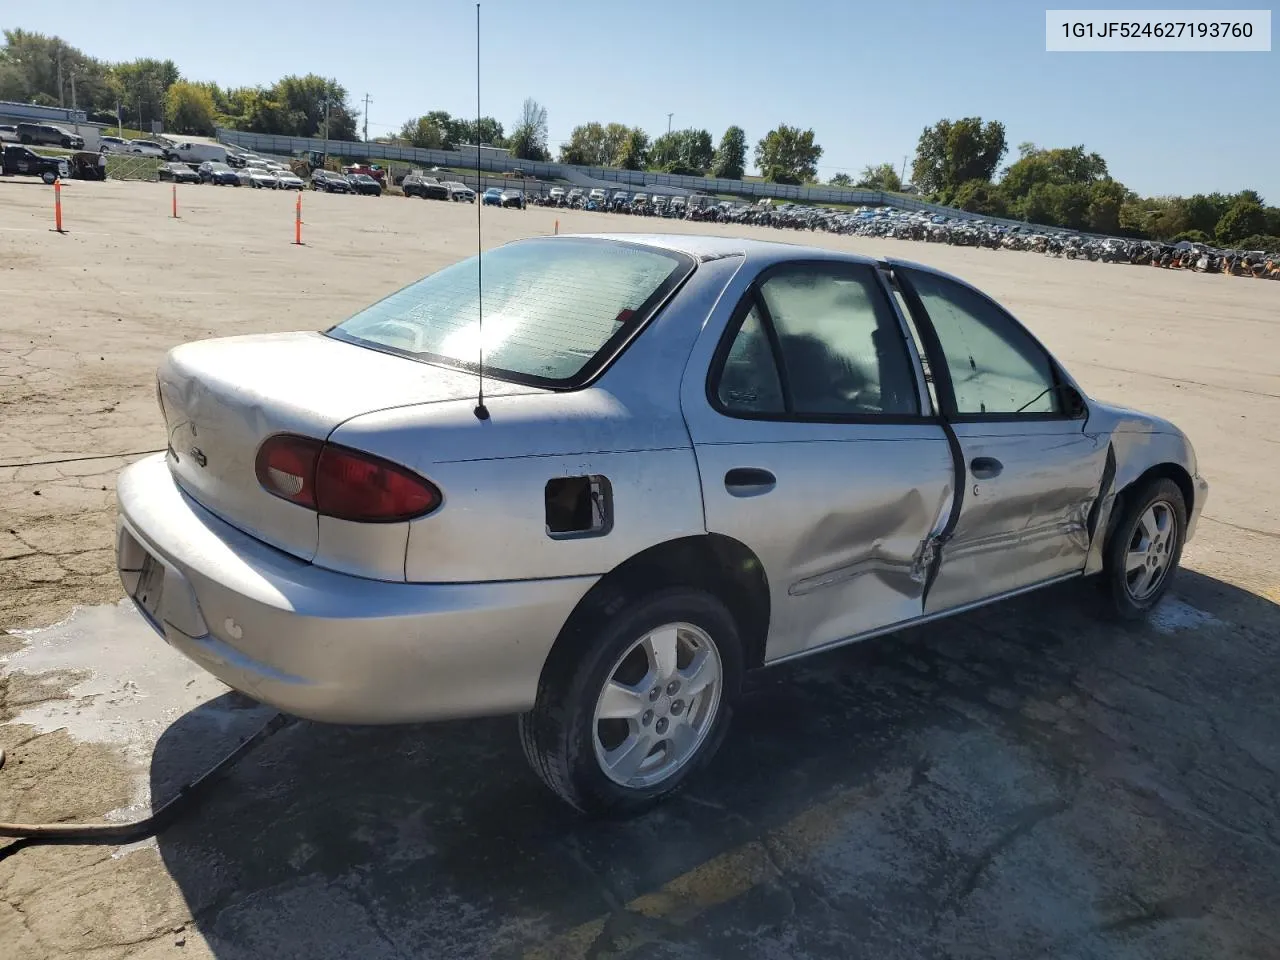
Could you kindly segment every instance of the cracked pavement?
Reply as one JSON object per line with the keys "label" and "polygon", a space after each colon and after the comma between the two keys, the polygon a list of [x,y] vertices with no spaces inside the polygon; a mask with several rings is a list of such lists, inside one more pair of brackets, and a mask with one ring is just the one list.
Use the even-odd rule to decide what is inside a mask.
{"label": "cracked pavement", "polygon": [[[1189,431],[1212,487],[1206,514],[1169,599],[1151,624],[1123,628],[1101,621],[1092,583],[1072,584],[755,675],[721,754],[680,798],[632,822],[584,821],[557,805],[525,767],[510,718],[400,728],[288,725],[249,756],[190,813],[154,840],[128,846],[0,848],[0,956],[5,960],[203,958],[555,958],[1035,958],[1273,958],[1280,955],[1280,528],[1272,487],[1280,455],[1269,435],[1280,418],[1276,284],[949,247],[809,235],[808,241],[927,261],[970,279],[1011,305],[1094,394],[1166,415]],[[15,231],[0,235],[0,276],[11,307],[0,313],[0,628],[0,687],[0,821],[84,820],[135,815],[164,799],[262,721],[263,713],[177,657],[121,606],[113,559],[114,478],[127,456],[163,445],[151,371],[167,346],[204,335],[325,327],[358,306],[470,251],[475,211],[452,205],[307,195],[307,248],[291,248],[292,195],[200,188],[184,191],[182,222],[164,221],[167,187],[109,182],[65,187],[68,237],[48,234],[43,191],[0,185]],[[487,242],[533,233],[626,229],[615,217],[534,209],[489,219]]]}

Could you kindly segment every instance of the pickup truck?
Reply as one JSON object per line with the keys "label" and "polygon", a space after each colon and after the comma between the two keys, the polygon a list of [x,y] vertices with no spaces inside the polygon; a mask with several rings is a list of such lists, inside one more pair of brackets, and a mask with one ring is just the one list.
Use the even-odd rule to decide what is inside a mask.
{"label": "pickup truck", "polygon": [[46,184],[52,184],[56,178],[69,176],[69,169],[65,159],[40,155],[26,146],[14,145],[6,145],[3,150],[1,172],[6,175],[40,176]]}

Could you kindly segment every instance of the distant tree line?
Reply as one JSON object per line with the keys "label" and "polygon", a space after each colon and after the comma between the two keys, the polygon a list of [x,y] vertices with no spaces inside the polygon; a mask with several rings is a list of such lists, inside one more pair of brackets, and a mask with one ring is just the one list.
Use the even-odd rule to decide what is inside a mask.
{"label": "distant tree line", "polygon": [[[941,120],[921,131],[908,187],[890,162],[865,167],[858,179],[840,172],[829,183],[893,192],[911,188],[934,201],[977,213],[1102,233],[1169,240],[1186,239],[1249,248],[1280,247],[1280,210],[1251,190],[1180,197],[1141,197],[1110,176],[1105,159],[1081,145],[1055,149],[1021,143],[1016,160],[1001,169],[1008,148],[1003,123],[971,117]],[[173,61],[144,58],[114,64],[90,56],[58,37],[7,28],[0,51],[0,99],[54,106],[79,106],[93,121],[147,130],[153,120],[162,120],[167,132],[211,136],[219,126],[254,132],[353,141],[358,139],[358,113],[341,83],[317,75],[287,76],[268,86],[228,88],[183,77]],[[560,162],[733,179],[746,176],[748,139],[741,126],[729,126],[715,145],[710,131],[698,128],[675,130],[653,137],[640,128],[614,122],[592,122],[576,126],[559,150]],[[422,147],[449,149],[476,143],[507,147],[517,159],[551,160],[546,109],[534,99],[526,99],[509,133],[496,118],[464,119],[436,110],[405,122],[394,139]],[[764,180],[787,184],[814,184],[823,150],[812,131],[780,124],[756,141],[752,159]]]}
{"label": "distant tree line", "polygon": [[1002,169],[998,168],[1007,151],[1003,124],[972,117],[953,121],[944,119],[922,131],[911,172],[916,187],[931,199],[972,212],[1085,231],[1160,240],[1188,240],[1249,249],[1273,249],[1280,245],[1280,207],[1267,206],[1256,191],[1246,189],[1234,194],[1196,194],[1190,197],[1142,197],[1111,176],[1104,158],[1080,145],[1063,148],[1043,148],[1028,142],[1018,145],[1018,158]]}
{"label": "distant tree line", "polygon": [[325,136],[337,140],[357,140],[357,111],[352,108],[346,89],[335,81],[314,75],[286,76],[270,86],[229,88],[184,78],[173,61],[145,58],[115,64],[99,60],[58,38],[19,29],[4,30],[4,44],[0,49],[0,99],[54,106],[79,107],[94,121],[146,130],[154,120],[161,120],[165,130],[178,134],[213,135],[217,126],[294,136]]}

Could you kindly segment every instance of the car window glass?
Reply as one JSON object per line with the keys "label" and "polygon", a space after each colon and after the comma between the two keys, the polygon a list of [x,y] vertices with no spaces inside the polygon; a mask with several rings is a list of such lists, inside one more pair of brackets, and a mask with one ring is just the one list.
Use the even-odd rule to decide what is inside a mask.
{"label": "car window glass", "polygon": [[685,257],[659,249],[591,239],[531,239],[499,247],[483,254],[483,329],[480,323],[478,262],[475,257],[443,269],[391,295],[332,329],[329,333],[392,348],[430,360],[474,364],[483,346],[486,371],[562,382],[573,381],[618,334],[641,323],[667,289],[692,270],[692,263]]}
{"label": "car window glass", "polygon": [[914,371],[896,318],[869,268],[851,267],[806,267],[787,270],[768,279],[761,288],[761,295],[777,333],[794,413],[845,416],[919,413]]}
{"label": "car window glass", "polygon": [[717,395],[722,408],[729,412],[780,414],[785,408],[779,375],[761,316],[754,304],[743,320],[724,362],[717,387]]}
{"label": "car window glass", "polygon": [[937,333],[956,396],[957,413],[970,415],[1023,413],[1032,414],[1058,413],[1060,406],[1053,370],[1047,354],[1011,317],[987,299],[960,284],[932,274],[912,273],[910,278]]}

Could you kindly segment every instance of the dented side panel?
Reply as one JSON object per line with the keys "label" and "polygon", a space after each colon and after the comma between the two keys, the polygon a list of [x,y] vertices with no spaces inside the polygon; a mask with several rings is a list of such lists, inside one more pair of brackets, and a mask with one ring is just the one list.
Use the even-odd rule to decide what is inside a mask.
{"label": "dented side panel", "polygon": [[[965,496],[953,534],[942,549],[942,563],[924,610],[928,615],[1083,570],[1090,545],[1088,517],[1099,492],[1107,455],[1107,439],[1084,432],[1080,421],[1047,421],[959,424],[954,426],[964,458],[966,483]],[[975,474],[974,462],[980,459],[999,463],[999,475]]]}
{"label": "dented side panel", "polygon": [[[708,530],[736,538],[751,548],[762,561],[770,587],[772,612],[766,660],[774,660],[921,615],[927,542],[947,513],[953,496],[953,464],[942,428],[934,424],[890,425],[773,424],[720,418],[719,423],[708,418],[693,428]],[[754,493],[725,484],[730,471],[745,468],[766,471],[777,479],[772,488]]]}

